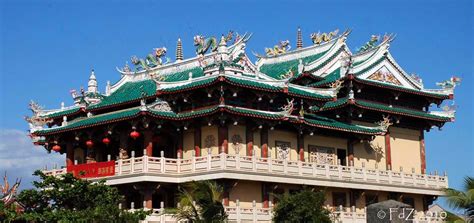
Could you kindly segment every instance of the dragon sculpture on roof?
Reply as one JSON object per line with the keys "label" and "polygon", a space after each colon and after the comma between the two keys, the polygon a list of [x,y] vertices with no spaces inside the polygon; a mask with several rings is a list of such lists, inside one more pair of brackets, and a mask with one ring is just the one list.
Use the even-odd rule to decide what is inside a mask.
{"label": "dragon sculpture on roof", "polygon": [[380,36],[374,35],[372,35],[370,40],[363,46],[358,49],[357,52],[357,53],[361,53],[373,48],[376,46],[380,38]]}
{"label": "dragon sculpture on roof", "polygon": [[328,42],[333,39],[332,38],[336,36],[339,31],[338,29],[337,29],[333,31],[328,33],[323,33],[321,34],[320,32],[316,33],[312,33],[310,36],[312,40],[313,44],[318,45],[324,42]]}
{"label": "dragon sculpture on roof", "polygon": [[[196,46],[196,54],[199,55],[204,55],[211,48],[211,52],[215,52],[217,49],[218,43],[216,37],[210,37],[206,38],[205,36],[201,35],[198,35],[194,36],[194,46]],[[233,31],[229,31],[227,35],[224,38],[225,42],[232,40],[233,36]]]}
{"label": "dragon sculpture on roof", "polygon": [[275,56],[283,54],[287,52],[291,49],[291,46],[289,45],[290,41],[288,40],[283,40],[285,41],[280,41],[278,45],[276,45],[272,48],[265,48],[265,52],[267,56]]}
{"label": "dragon sculpture on roof", "polygon": [[166,47],[162,47],[160,48],[154,48],[154,53],[150,54],[147,55],[145,59],[138,58],[137,56],[132,56],[131,58],[131,62],[135,65],[135,69],[136,71],[147,70],[151,68],[163,65],[169,63],[170,59],[168,58],[167,57],[165,62],[163,62],[162,57],[164,57],[165,56],[167,51]]}

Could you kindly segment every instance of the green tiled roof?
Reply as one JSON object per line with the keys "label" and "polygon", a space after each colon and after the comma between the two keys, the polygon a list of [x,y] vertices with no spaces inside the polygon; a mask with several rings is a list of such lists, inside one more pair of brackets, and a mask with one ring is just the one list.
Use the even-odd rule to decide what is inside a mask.
{"label": "green tiled roof", "polygon": [[183,90],[193,88],[202,86],[207,85],[213,82],[217,81],[217,78],[206,78],[208,79],[204,79],[195,81],[191,81],[188,83],[174,87],[166,88],[159,89],[159,92],[171,92]]}
{"label": "green tiled roof", "polygon": [[164,77],[163,81],[170,82],[182,81],[190,79],[189,78],[189,73],[192,72],[192,77],[195,78],[204,76],[204,74],[202,68],[198,67],[197,67],[190,69],[174,73],[164,75]]}
{"label": "green tiled roof", "polygon": [[55,118],[64,116],[68,115],[73,114],[80,111],[82,109],[79,107],[73,107],[75,108],[71,108],[57,111],[58,112],[54,112],[44,115],[40,116],[42,117],[51,118]]}
{"label": "green tiled roof", "polygon": [[290,94],[299,96],[304,97],[315,98],[319,98],[328,99],[328,100],[333,98],[332,96],[328,95],[323,95],[311,92],[310,92],[303,90],[297,88],[292,86],[289,86],[288,89],[288,93]]}
{"label": "green tiled roof", "polygon": [[188,111],[180,113],[168,112],[159,111],[153,110],[149,110],[150,114],[163,118],[180,119],[190,118],[193,117],[204,115],[217,111],[219,109],[215,106],[207,108],[201,109],[200,109],[192,111]]}
{"label": "green tiled roof", "polygon": [[338,68],[332,72],[324,77],[324,79],[320,81],[316,82],[312,84],[310,84],[310,86],[315,87],[327,85],[334,82],[339,79],[340,79],[340,68]]}
{"label": "green tiled roof", "polygon": [[352,132],[354,132],[366,134],[382,134],[385,132],[382,130],[377,128],[367,127],[341,122],[331,119],[325,117],[319,116],[312,114],[306,114],[304,120],[307,124],[315,126],[321,126],[339,130],[348,130]]}
{"label": "green tiled roof", "polygon": [[416,89],[413,89],[402,86],[386,83],[364,79],[362,79],[358,77],[357,76],[354,80],[376,86],[390,88],[390,89],[399,90],[404,92],[416,94],[425,96],[429,96],[438,98],[443,99],[448,99],[449,95],[432,92],[429,92]]}
{"label": "green tiled roof", "polygon": [[233,113],[237,113],[255,117],[264,117],[270,119],[279,119],[283,118],[283,115],[277,112],[269,112],[258,110],[245,108],[239,107],[226,106],[226,108],[229,112]]}
{"label": "green tiled roof", "polygon": [[[355,106],[371,110],[381,111],[415,117],[419,118],[428,119],[439,121],[450,121],[450,118],[432,114],[426,112],[407,108],[390,106],[385,104],[358,99],[355,99]],[[348,101],[347,98],[341,98],[336,101],[326,102],[322,108],[314,107],[310,109],[316,112],[330,110],[338,108],[347,105]]]}
{"label": "green tiled roof", "polygon": [[85,117],[76,119],[73,121],[69,122],[66,126],[47,129],[37,131],[35,134],[40,135],[57,132],[67,130],[88,126],[103,124],[113,120],[128,118],[135,116],[140,112],[139,108],[132,108],[130,109],[122,110],[114,112],[99,115],[90,117]]}
{"label": "green tiled roof", "polygon": [[86,109],[95,109],[128,102],[138,100],[142,97],[142,89],[145,93],[146,97],[149,97],[156,94],[156,83],[152,80],[142,80],[144,81],[132,82],[128,82],[119,87],[119,88],[108,96],[107,96],[100,102],[96,104],[90,106]]}
{"label": "green tiled roof", "polygon": [[240,85],[243,86],[252,87],[261,88],[272,91],[278,91],[282,89],[281,87],[277,86],[262,82],[259,82],[256,78],[255,80],[249,79],[244,79],[227,76],[226,75],[225,79],[234,84]]}
{"label": "green tiled roof", "polygon": [[262,65],[259,70],[259,71],[268,75],[276,79],[282,79],[281,75],[285,74],[290,70],[291,70],[295,73],[297,73],[297,68],[299,63],[299,59],[302,59],[303,64],[307,64],[312,62],[322,57],[328,51],[323,52],[305,57],[292,60],[279,63],[267,64]]}
{"label": "green tiled roof", "polygon": [[399,107],[392,107],[379,103],[362,100],[356,100],[356,104],[360,107],[361,107],[374,110],[387,111],[398,114],[403,114],[417,117],[444,121],[450,121],[450,118],[432,114],[422,111],[410,109]]}

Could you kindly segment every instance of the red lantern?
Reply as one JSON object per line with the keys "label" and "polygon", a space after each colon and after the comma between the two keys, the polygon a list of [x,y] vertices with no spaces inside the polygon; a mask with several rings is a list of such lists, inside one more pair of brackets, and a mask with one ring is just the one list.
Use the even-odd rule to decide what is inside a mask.
{"label": "red lantern", "polygon": [[106,137],[104,138],[103,138],[102,142],[106,145],[108,145],[110,143],[110,139]]}
{"label": "red lantern", "polygon": [[136,139],[140,136],[140,133],[135,130],[131,132],[130,135],[131,138]]}
{"label": "red lantern", "polygon": [[86,141],[86,145],[89,149],[90,148],[95,144],[91,141],[93,140],[90,140]]}
{"label": "red lantern", "polygon": [[61,146],[60,146],[56,144],[56,146],[55,144],[52,148],[53,151],[57,152],[61,151]]}

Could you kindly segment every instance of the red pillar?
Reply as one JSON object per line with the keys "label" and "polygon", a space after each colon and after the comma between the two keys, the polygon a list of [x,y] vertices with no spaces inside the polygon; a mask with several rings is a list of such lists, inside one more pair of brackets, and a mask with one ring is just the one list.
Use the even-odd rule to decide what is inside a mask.
{"label": "red pillar", "polygon": [[261,130],[261,143],[262,157],[266,158],[267,156],[268,158],[268,129],[265,127],[264,126]]}
{"label": "red pillar", "polygon": [[421,173],[424,174],[426,173],[426,158],[425,147],[424,130],[420,130],[420,149],[421,167]]}
{"label": "red pillar", "polygon": [[263,208],[269,208],[269,185],[263,182],[262,183],[263,202]]}
{"label": "red pillar", "polygon": [[153,191],[149,190],[148,190],[144,192],[144,198],[145,204],[145,208],[150,209],[154,208],[152,206],[152,199]]}
{"label": "red pillar", "polygon": [[229,191],[226,189],[223,193],[223,205],[225,206],[229,206]]}
{"label": "red pillar", "polygon": [[153,132],[150,130],[146,130],[144,133],[144,144],[146,151],[146,155],[148,156],[152,156],[153,154]]}
{"label": "red pillar", "polygon": [[304,152],[304,135],[302,134],[298,134],[297,141],[298,146],[299,156],[300,161],[305,161]]}
{"label": "red pillar", "polygon": [[70,142],[69,141],[66,145],[66,166],[70,166],[74,165],[74,151],[73,144]]}
{"label": "red pillar", "polygon": [[348,153],[349,166],[354,166],[354,140],[352,139],[348,139],[347,145]]}
{"label": "red pillar", "polygon": [[386,161],[386,166],[387,170],[391,170],[392,169],[391,154],[390,136],[389,132],[388,131],[385,136],[385,145]]}
{"label": "red pillar", "polygon": [[194,142],[195,156],[199,157],[200,155],[201,157],[201,127],[200,125],[196,125],[194,132]]}
{"label": "red pillar", "polygon": [[253,135],[252,126],[249,125],[251,124],[247,124],[246,129],[246,136],[247,152],[247,156],[252,156],[253,150]]}
{"label": "red pillar", "polygon": [[223,125],[218,127],[218,139],[220,152],[228,153],[228,127]]}

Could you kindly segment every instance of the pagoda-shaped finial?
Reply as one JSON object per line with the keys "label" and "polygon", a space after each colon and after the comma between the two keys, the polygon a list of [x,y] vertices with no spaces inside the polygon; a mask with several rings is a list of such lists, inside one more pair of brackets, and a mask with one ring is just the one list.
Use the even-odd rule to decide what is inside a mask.
{"label": "pagoda-shaped finial", "polygon": [[88,92],[95,93],[99,92],[98,91],[97,81],[95,76],[94,69],[92,69],[91,74],[89,78],[88,87]]}
{"label": "pagoda-shaped finial", "polygon": [[179,61],[183,60],[182,44],[181,40],[182,39],[178,38],[176,52],[176,61]]}
{"label": "pagoda-shaped finial", "polygon": [[297,34],[297,49],[301,49],[303,47],[302,34],[300,27],[298,27]]}

